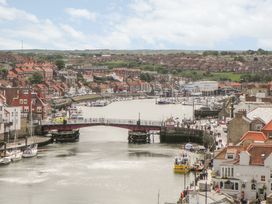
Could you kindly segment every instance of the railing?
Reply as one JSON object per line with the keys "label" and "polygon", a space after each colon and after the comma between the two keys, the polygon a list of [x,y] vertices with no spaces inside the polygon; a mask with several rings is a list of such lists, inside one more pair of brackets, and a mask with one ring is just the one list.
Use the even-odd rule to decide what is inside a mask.
{"label": "railing", "polygon": [[[66,124],[89,124],[116,125],[136,125],[138,124],[138,120],[121,119],[117,119],[99,118],[86,118],[84,119],[68,119]],[[162,121],[141,120],[140,120],[140,125],[143,126],[155,126],[159,127],[163,126],[164,122]],[[47,125],[64,124],[60,122],[49,121],[42,121],[41,125]]]}

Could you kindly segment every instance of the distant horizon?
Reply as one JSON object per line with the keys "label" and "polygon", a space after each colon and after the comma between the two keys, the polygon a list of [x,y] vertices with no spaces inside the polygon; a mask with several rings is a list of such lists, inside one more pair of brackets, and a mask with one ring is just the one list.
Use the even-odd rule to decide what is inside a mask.
{"label": "distant horizon", "polygon": [[[42,49],[37,48],[33,49],[0,49],[0,52],[29,52],[33,51],[52,52],[100,52],[104,51],[109,52],[135,52],[139,51],[152,52],[196,52],[215,51],[220,52],[243,52],[252,51],[257,52],[260,48],[256,49],[256,50],[251,49],[239,50],[223,50],[217,49],[219,50],[211,49],[200,49],[196,50],[190,49],[185,50],[183,49],[69,49],[65,50],[57,49]],[[270,52],[272,51],[272,50],[265,50],[263,49],[265,51]]]}

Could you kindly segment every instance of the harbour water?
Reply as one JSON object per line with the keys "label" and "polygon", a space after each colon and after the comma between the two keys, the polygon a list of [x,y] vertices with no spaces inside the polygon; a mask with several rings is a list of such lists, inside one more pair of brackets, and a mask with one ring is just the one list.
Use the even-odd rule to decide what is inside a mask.
{"label": "harbour water", "polygon": [[[115,204],[125,203],[134,204],[146,204],[155,203],[176,202],[180,193],[184,188],[184,182],[188,184],[193,181],[193,175],[187,175],[185,181],[183,175],[173,174],[173,160],[175,156],[179,151],[180,145],[159,144],[159,137],[155,137],[155,144],[132,145],[127,142],[128,130],[124,129],[109,127],[89,127],[80,130],[80,140],[78,143],[62,144],[52,144],[47,146],[40,150],[38,157],[30,159],[25,159],[19,162],[6,166],[0,168],[0,199],[1,203],[12,204],[20,202],[20,204],[46,204],[50,203],[67,204],[104,204],[108,203]],[[190,106],[174,105],[155,105],[155,100],[139,100],[135,101],[125,101],[113,103],[105,107],[82,107],[83,113],[85,117],[97,117],[131,119],[137,119],[140,112],[142,119],[153,120],[161,120],[171,116],[183,118],[184,117],[190,118],[192,114],[192,110]]]}

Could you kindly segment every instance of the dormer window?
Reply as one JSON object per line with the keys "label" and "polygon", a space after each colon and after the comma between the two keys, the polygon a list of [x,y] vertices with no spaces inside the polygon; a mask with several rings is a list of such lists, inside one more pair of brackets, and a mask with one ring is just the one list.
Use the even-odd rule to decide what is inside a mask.
{"label": "dormer window", "polygon": [[227,159],[229,160],[233,160],[234,158],[234,154],[227,154]]}

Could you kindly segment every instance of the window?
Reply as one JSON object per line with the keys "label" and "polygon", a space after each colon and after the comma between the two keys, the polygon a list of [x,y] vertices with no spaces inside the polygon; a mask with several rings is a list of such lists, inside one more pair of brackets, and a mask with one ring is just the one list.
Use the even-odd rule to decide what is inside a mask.
{"label": "window", "polygon": [[231,168],[231,177],[235,176],[234,175],[234,170],[235,169]]}
{"label": "window", "polygon": [[235,190],[238,190],[239,188],[239,184],[237,183],[235,183]]}
{"label": "window", "polygon": [[228,168],[228,176],[230,176],[230,168]]}
{"label": "window", "polygon": [[29,111],[29,107],[27,106],[24,107],[24,112],[28,112]]}
{"label": "window", "polygon": [[24,102],[23,98],[22,100],[21,98],[19,101],[19,105],[20,103],[22,105]]}
{"label": "window", "polygon": [[222,177],[224,177],[224,167],[222,167]]}
{"label": "window", "polygon": [[228,182],[227,180],[224,184],[224,189],[234,190],[234,183],[228,180]]}
{"label": "window", "polygon": [[[220,188],[223,188],[223,182],[221,180],[220,184]],[[272,187],[272,184],[271,185]]]}
{"label": "window", "polygon": [[269,138],[272,138],[272,133],[269,133]]}
{"label": "window", "polygon": [[256,190],[256,184],[251,184],[251,190]]}
{"label": "window", "polygon": [[265,176],[262,175],[261,177],[261,181],[265,181]]}
{"label": "window", "polygon": [[37,108],[37,112],[42,112],[42,107],[38,106]]}
{"label": "window", "polygon": [[270,178],[272,178],[272,170],[270,173]]}
{"label": "window", "polygon": [[27,99],[24,99],[24,104],[26,105],[28,101]]}
{"label": "window", "polygon": [[234,158],[234,155],[232,154],[227,154],[227,159],[231,160],[232,159]]}
{"label": "window", "polygon": [[271,184],[271,192],[272,190],[272,182]]}

